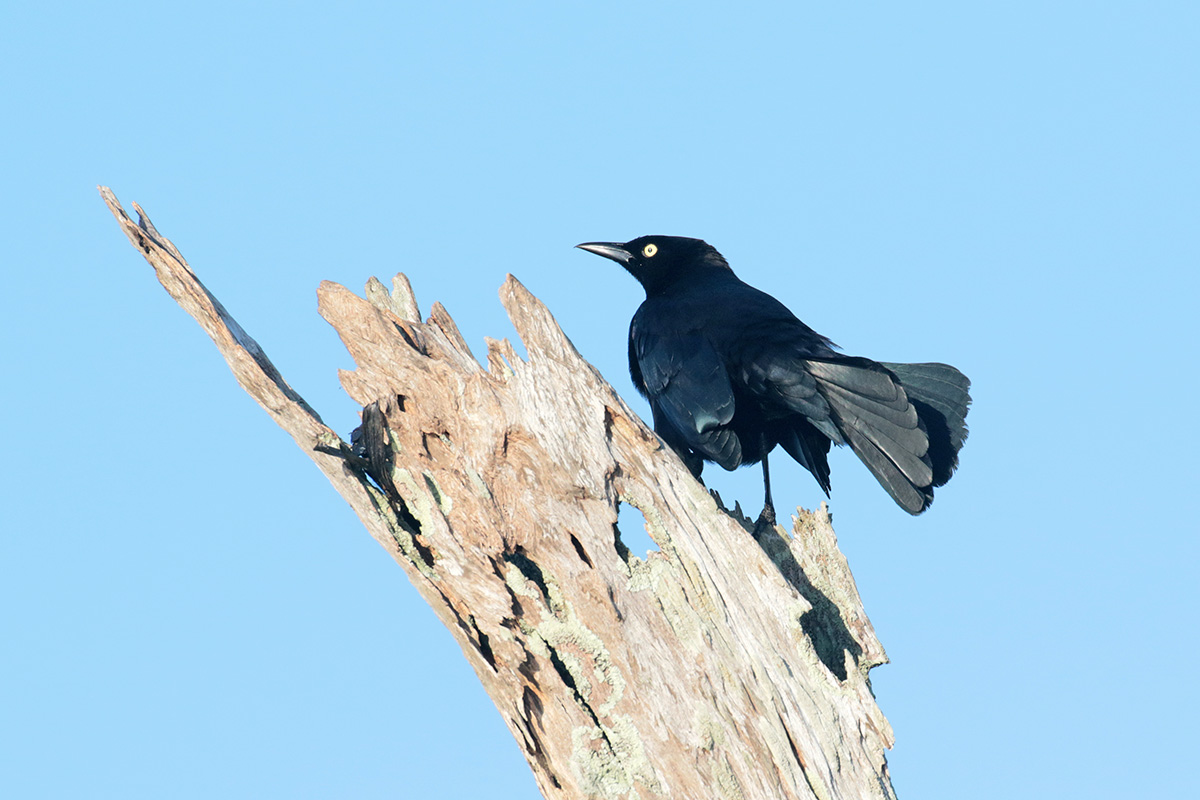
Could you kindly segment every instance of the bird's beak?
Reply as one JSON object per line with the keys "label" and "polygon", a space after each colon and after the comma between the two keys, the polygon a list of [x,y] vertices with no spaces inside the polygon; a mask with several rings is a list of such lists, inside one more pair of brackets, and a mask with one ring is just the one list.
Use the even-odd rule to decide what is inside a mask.
{"label": "bird's beak", "polygon": [[625,266],[632,260],[633,256],[622,244],[606,242],[590,242],[576,245],[577,248],[611,259]]}

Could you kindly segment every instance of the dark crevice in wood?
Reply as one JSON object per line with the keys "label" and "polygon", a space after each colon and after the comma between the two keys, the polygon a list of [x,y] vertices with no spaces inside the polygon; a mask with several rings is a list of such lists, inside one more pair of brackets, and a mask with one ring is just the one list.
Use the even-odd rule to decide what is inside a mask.
{"label": "dark crevice in wood", "polygon": [[517,568],[523,576],[537,585],[547,603],[549,602],[550,596],[545,577],[540,567],[526,555],[523,548],[519,547],[514,551],[505,555],[506,560]]}
{"label": "dark crevice in wood", "polygon": [[618,606],[613,588],[610,586],[607,590],[608,597],[618,621],[623,623],[624,619],[624,616],[621,611],[619,606]]}
{"label": "dark crevice in wood", "polygon": [[620,529],[618,523],[614,522],[612,526],[614,542],[614,548],[621,559],[627,563],[630,559],[631,553],[622,540]]}
{"label": "dark crevice in wood", "polygon": [[495,657],[491,647],[489,637],[481,631],[473,615],[470,621],[476,637],[478,651],[495,672],[496,666]]}
{"label": "dark crevice in wood", "polygon": [[574,534],[570,534],[571,541],[580,559],[590,568],[594,568],[593,564],[579,540]]}

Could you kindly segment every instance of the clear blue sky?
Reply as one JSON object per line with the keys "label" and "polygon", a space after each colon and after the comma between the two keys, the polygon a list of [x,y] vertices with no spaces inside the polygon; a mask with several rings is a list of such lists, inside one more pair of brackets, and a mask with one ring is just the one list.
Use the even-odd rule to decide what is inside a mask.
{"label": "clear blue sky", "polygon": [[[322,278],[360,289],[369,276],[408,272],[423,308],[442,300],[470,342],[512,333],[495,292],[510,271],[546,302],[577,346],[631,402],[624,337],[641,290],[612,264],[571,248],[576,242],[663,233],[704,237],[724,252],[742,277],[774,294],[849,352],[887,360],[948,360],[974,379],[971,433],[958,474],[923,518],[905,516],[847,452],[834,459],[832,511],[868,610],[894,663],[873,672],[875,691],[898,736],[890,767],[901,798],[1183,797],[1194,793],[1198,587],[1197,303],[1200,299],[1200,14],[1195,3],[868,4],[837,11],[811,4],[643,3],[9,4],[0,16],[3,273],[2,410],[7,429],[0,564],[0,795],[15,798],[536,798],[534,784],[515,744],[446,631],[305,456],[239,388],[199,327],[170,301],[96,196],[98,182],[139,203],[326,421],[347,434],[357,419],[335,373],[353,364],[314,306]],[[776,500],[781,509],[821,499],[814,481],[777,458]],[[761,500],[759,473],[709,471],[712,486],[751,507]]]}

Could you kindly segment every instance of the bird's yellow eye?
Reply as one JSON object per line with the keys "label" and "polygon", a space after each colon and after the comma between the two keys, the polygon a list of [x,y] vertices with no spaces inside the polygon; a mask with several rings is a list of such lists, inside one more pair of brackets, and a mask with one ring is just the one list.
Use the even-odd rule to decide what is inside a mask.
{"label": "bird's yellow eye", "polygon": [[652,257],[658,252],[658,247],[653,243],[648,243],[642,250],[642,255],[647,258]]}

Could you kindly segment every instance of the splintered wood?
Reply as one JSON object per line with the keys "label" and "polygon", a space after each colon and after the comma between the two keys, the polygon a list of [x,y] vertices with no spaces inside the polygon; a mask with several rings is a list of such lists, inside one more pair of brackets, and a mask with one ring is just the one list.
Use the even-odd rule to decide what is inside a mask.
{"label": "splintered wood", "polygon": [[[319,312],[337,331],[358,367],[340,374],[344,389],[373,416],[361,432],[367,446],[351,448],[289,387],[259,347],[196,278],[181,255],[137,206],[138,222],[129,218],[109,189],[101,188],[105,202],[170,294],[212,337],[242,386],[299,444],[397,562],[454,636],[519,743],[546,798],[771,798],[893,798],[885,757],[893,733],[871,694],[867,671],[887,659],[865,613],[825,511],[798,511],[791,535],[779,528],[754,535],[747,519],[725,511],[579,354],[544,305],[510,275],[499,293],[529,357],[521,359],[508,341],[487,340],[486,369],[475,359],[447,311],[436,303],[423,323],[408,279],[398,274],[391,290],[372,278],[363,297],[328,281],[319,287]],[[639,509],[658,548],[642,560],[625,549],[617,521],[621,502]]]}

